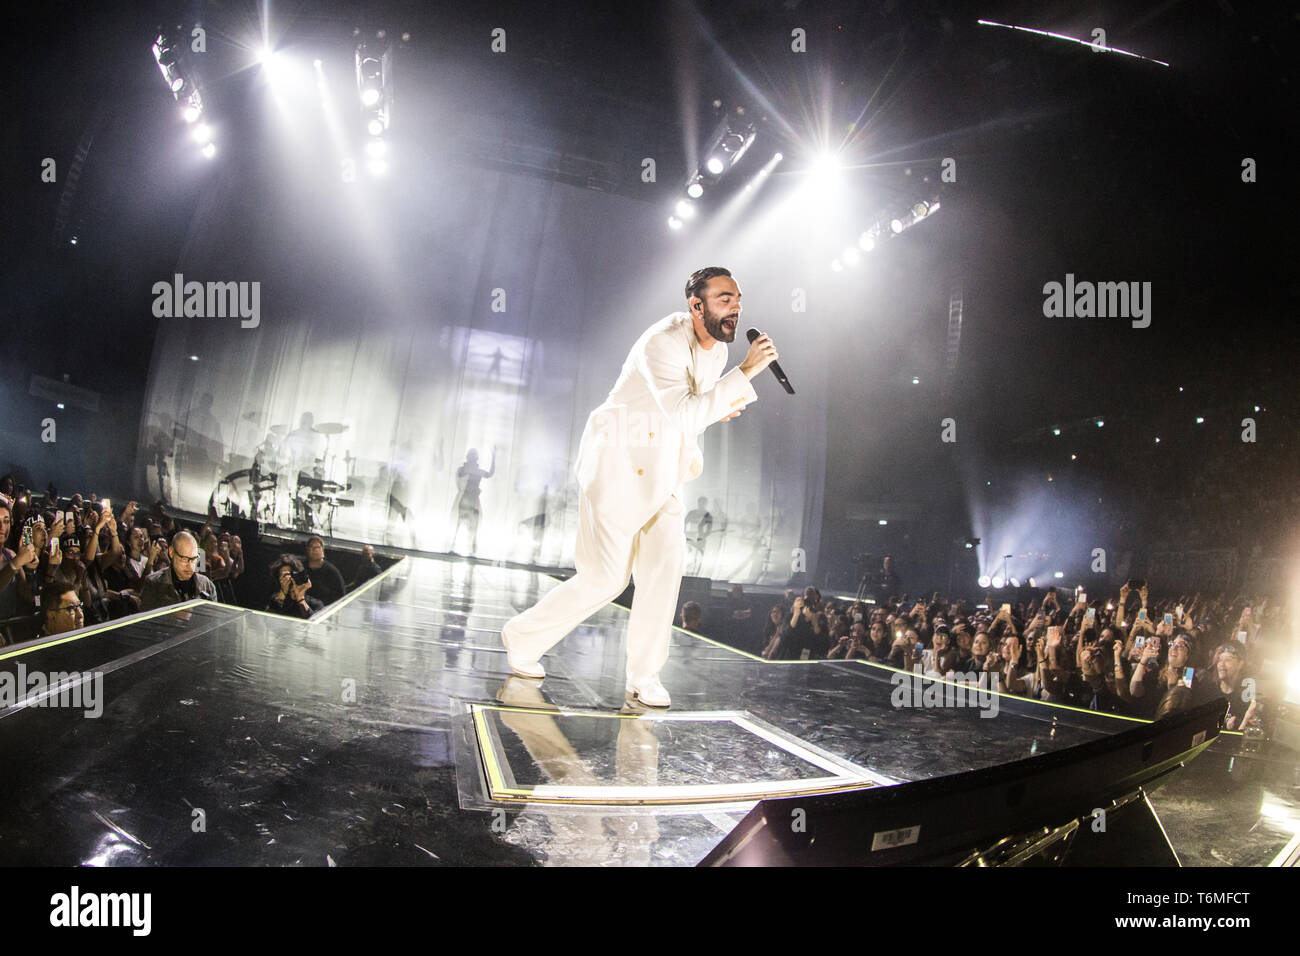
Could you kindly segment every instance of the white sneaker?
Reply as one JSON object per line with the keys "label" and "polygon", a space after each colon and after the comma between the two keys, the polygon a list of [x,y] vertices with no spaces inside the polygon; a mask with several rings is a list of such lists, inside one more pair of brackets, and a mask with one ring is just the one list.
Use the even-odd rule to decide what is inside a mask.
{"label": "white sneaker", "polygon": [[627,698],[651,707],[666,708],[672,704],[669,694],[657,677],[627,685]]}
{"label": "white sneaker", "polygon": [[540,662],[535,660],[529,661],[517,656],[511,648],[510,643],[503,629],[501,636],[503,645],[506,647],[508,663],[513,673],[522,677],[535,680],[545,679],[546,673]]}

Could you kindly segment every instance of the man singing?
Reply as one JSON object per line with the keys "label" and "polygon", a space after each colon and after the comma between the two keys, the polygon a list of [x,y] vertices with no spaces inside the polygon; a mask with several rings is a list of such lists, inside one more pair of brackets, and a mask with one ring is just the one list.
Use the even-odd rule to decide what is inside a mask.
{"label": "man singing", "polygon": [[685,287],[688,312],[671,314],[648,328],[633,346],[606,401],[590,414],[581,439],[576,466],[579,489],[579,528],[575,551],[576,574],[501,628],[511,671],[526,678],[543,679],[542,655],[580,623],[619,595],[633,576],[636,586],[628,625],[627,696],[637,703],[668,708],[671,699],[658,678],[665,661],[685,557],[684,513],[681,485],[702,474],[703,460],[696,438],[711,424],[736,418],[744,406],[758,398],[749,381],[779,357],[766,334],[753,341],[743,362],[724,375],[728,343],[734,341],[741,309],[741,293],[727,268],[711,267],[693,272]]}

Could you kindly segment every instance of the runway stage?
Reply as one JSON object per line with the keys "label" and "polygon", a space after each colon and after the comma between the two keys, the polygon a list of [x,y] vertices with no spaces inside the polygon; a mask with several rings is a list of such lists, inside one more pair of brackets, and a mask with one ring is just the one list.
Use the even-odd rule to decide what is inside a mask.
{"label": "runway stage", "polygon": [[[993,718],[974,708],[895,708],[889,669],[852,662],[767,662],[678,630],[663,678],[675,701],[669,712],[628,712],[623,703],[623,638],[628,612],[610,605],[544,659],[550,676],[542,685],[509,677],[499,626],[557,582],[538,572],[409,556],[314,622],[303,622],[200,601],[46,645],[0,649],[0,672],[103,672],[103,715],[88,719],[81,709],[12,705],[0,712],[0,748],[6,763],[0,808],[0,865],[696,865],[764,798],[825,793],[941,777],[1059,751],[1129,729],[1138,722],[1003,697]],[[1295,836],[1294,763],[1254,759],[1249,781],[1228,774],[1226,760],[1241,738],[1226,733],[1151,796],[1179,856],[1196,863],[1267,864]],[[1227,808],[1235,826],[1221,826]]]}

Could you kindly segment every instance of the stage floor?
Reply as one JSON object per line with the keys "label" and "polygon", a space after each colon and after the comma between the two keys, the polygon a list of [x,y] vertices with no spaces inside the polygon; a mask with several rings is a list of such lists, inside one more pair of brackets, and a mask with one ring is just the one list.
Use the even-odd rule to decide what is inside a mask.
{"label": "stage floor", "polygon": [[[538,572],[411,557],[311,623],[202,602],[33,649],[0,648],[0,673],[102,672],[102,715],[91,718],[75,707],[9,706],[0,711],[0,750],[7,764],[0,798],[0,865],[694,865],[764,796],[819,792],[940,776],[1057,750],[1130,726],[1124,719],[1001,697],[997,709],[894,707],[892,670],[853,662],[767,662],[678,630],[663,680],[675,702],[668,712],[636,711],[624,705],[623,648],[627,611],[610,605],[544,658],[549,675],[543,685],[510,677],[499,638],[500,624],[558,582]],[[1242,738],[1229,734],[1151,797],[1185,863],[1265,865],[1300,832],[1295,757],[1231,756]]]}

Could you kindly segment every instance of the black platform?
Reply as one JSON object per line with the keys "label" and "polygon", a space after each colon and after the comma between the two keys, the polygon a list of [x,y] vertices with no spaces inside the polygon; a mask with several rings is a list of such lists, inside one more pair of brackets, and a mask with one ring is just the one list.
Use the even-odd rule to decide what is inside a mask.
{"label": "black platform", "polygon": [[[623,699],[624,610],[611,605],[544,658],[550,675],[542,686],[510,677],[499,637],[500,624],[556,583],[541,573],[409,557],[321,618],[307,623],[203,602],[45,646],[0,649],[0,670],[103,672],[103,714],[89,719],[80,709],[19,706],[0,711],[0,749],[7,763],[0,795],[0,864],[231,864],[235,865],[612,864],[695,865],[763,798],[831,792],[946,776],[1070,748],[1135,725],[1128,720],[1001,696],[995,717],[977,708],[895,708],[890,669],[853,662],[766,662],[678,630],[663,678],[675,701],[669,712],[630,712]],[[1296,836],[1295,761],[1231,755],[1241,736],[1226,734],[1151,797],[1182,862],[1267,864]],[[1234,826],[1216,825],[1228,809]]]}

